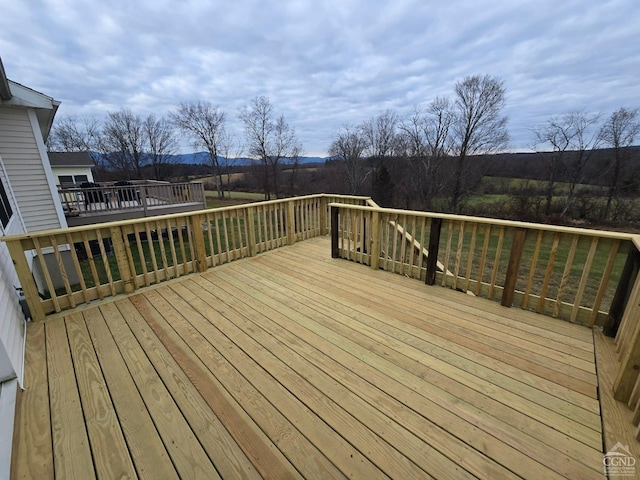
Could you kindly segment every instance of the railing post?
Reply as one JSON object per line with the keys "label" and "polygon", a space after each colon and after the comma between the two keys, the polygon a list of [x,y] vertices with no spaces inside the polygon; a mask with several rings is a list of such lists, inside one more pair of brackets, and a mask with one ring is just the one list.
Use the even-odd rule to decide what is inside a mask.
{"label": "railing post", "polygon": [[205,272],[207,269],[206,251],[204,233],[202,225],[204,220],[202,214],[199,214],[191,216],[191,225],[195,248],[195,257],[197,264],[197,268],[198,272]]}
{"label": "railing post", "polygon": [[127,250],[125,246],[123,237],[124,233],[120,227],[116,226],[110,228],[110,232],[112,241],[113,248],[120,276],[124,286],[124,292],[129,293],[133,292],[135,288],[133,277],[129,264]]}
{"label": "railing post", "polygon": [[501,303],[502,306],[511,307],[513,303],[515,288],[518,277],[519,269],[527,232],[524,228],[516,228],[514,232],[509,261],[506,273],[505,281]]}
{"label": "railing post", "polygon": [[376,210],[372,212],[372,232],[371,255],[371,261],[370,265],[372,269],[377,270],[379,269],[380,255],[380,212]]}
{"label": "railing post", "polygon": [[335,206],[331,206],[331,254],[332,258],[339,258],[339,207]]}
{"label": "railing post", "polygon": [[290,199],[287,203],[287,211],[286,215],[287,221],[287,233],[288,245],[292,245],[296,242],[295,214],[295,210],[294,199]]}
{"label": "railing post", "polygon": [[246,221],[248,222],[248,242],[249,256],[255,256],[257,253],[256,235],[255,226],[255,207],[248,207],[246,211],[247,211]]}
{"label": "railing post", "polygon": [[140,200],[142,204],[144,213],[144,217],[148,217],[147,204],[147,187],[143,185],[140,189],[141,196]]}
{"label": "railing post", "polygon": [[19,280],[29,308],[32,320],[37,321],[41,321],[45,319],[45,314],[35,282],[24,252],[22,248],[20,239],[15,241],[10,241],[6,243],[8,250],[13,262]]}
{"label": "railing post", "polygon": [[200,200],[203,206],[203,210],[207,208],[205,191],[204,188],[204,184],[202,183],[198,183],[199,187],[199,190]]}
{"label": "railing post", "polygon": [[320,235],[323,236],[327,234],[327,227],[326,223],[327,211],[327,199],[324,195],[319,198],[319,215],[320,231]]}
{"label": "railing post", "polygon": [[441,231],[442,222],[442,218],[432,218],[431,222],[427,263],[427,268],[425,282],[428,285],[433,285],[435,284],[437,268],[437,261]]}
{"label": "railing post", "polygon": [[624,311],[633,287],[633,280],[640,269],[640,253],[632,243],[630,247],[631,249],[628,255],[615,292],[603,330],[604,334],[610,337],[615,337],[617,333]]}

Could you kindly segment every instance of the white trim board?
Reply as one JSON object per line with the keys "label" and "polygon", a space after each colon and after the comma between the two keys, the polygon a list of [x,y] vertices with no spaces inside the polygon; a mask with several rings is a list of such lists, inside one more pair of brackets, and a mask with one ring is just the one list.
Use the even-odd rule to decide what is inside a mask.
{"label": "white trim board", "polygon": [[0,383],[0,480],[9,480],[11,469],[12,442],[13,440],[14,424],[16,400],[18,385],[18,381],[15,379]]}

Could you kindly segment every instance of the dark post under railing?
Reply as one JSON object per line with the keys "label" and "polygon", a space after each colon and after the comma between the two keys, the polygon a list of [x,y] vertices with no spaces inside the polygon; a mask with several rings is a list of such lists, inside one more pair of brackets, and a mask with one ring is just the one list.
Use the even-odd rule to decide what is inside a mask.
{"label": "dark post under railing", "polygon": [[527,232],[524,228],[515,228],[514,235],[510,255],[501,302],[501,305],[508,307],[512,307],[516,284],[518,277],[519,269]]}
{"label": "dark post under railing", "polygon": [[435,284],[437,268],[437,261],[442,222],[442,218],[432,218],[431,223],[428,252],[427,261],[427,266],[425,283],[429,285],[433,285]]}

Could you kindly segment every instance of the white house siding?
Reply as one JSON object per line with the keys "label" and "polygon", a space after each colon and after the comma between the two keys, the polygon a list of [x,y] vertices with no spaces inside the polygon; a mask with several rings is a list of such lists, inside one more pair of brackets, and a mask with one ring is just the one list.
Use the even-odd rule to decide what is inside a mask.
{"label": "white house siding", "polygon": [[5,244],[0,242],[0,382],[16,376],[21,377],[23,364],[24,324],[24,318],[19,307],[14,286],[18,284],[10,257]]}
{"label": "white house siding", "polygon": [[11,180],[11,184],[26,227],[28,232],[46,229],[61,228],[61,223],[56,203],[52,195],[51,187],[47,181],[47,174],[29,116],[29,112],[25,108],[0,107],[0,151],[6,171]]}
{"label": "white house siding", "polygon": [[[24,325],[24,318],[19,306],[15,288],[19,283],[6,244],[0,241],[0,382],[16,376],[21,378],[23,367]],[[4,230],[0,225],[0,236],[4,235],[24,233],[19,211],[16,207],[12,189],[6,178],[3,157],[0,157],[0,180],[4,186],[13,210],[13,216]]]}

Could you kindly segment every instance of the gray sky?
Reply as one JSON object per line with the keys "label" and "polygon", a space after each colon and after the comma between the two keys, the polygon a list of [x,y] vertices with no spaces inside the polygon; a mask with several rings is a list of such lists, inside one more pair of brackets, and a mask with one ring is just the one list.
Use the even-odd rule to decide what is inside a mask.
{"label": "gray sky", "polygon": [[228,112],[230,129],[242,134],[236,113],[255,96],[267,95],[276,109],[296,130],[307,155],[324,155],[335,132],[345,123],[357,124],[389,108],[402,115],[440,95],[452,96],[455,82],[469,75],[488,74],[501,77],[506,85],[511,148],[521,151],[532,144],[531,130],[550,117],[573,111],[600,112],[606,116],[620,107],[640,108],[640,3],[636,0],[388,0],[222,0],[0,0],[0,52],[8,77],[62,101],[58,115],[97,115],[127,107],[136,113],[164,115],[184,101],[207,100]]}

